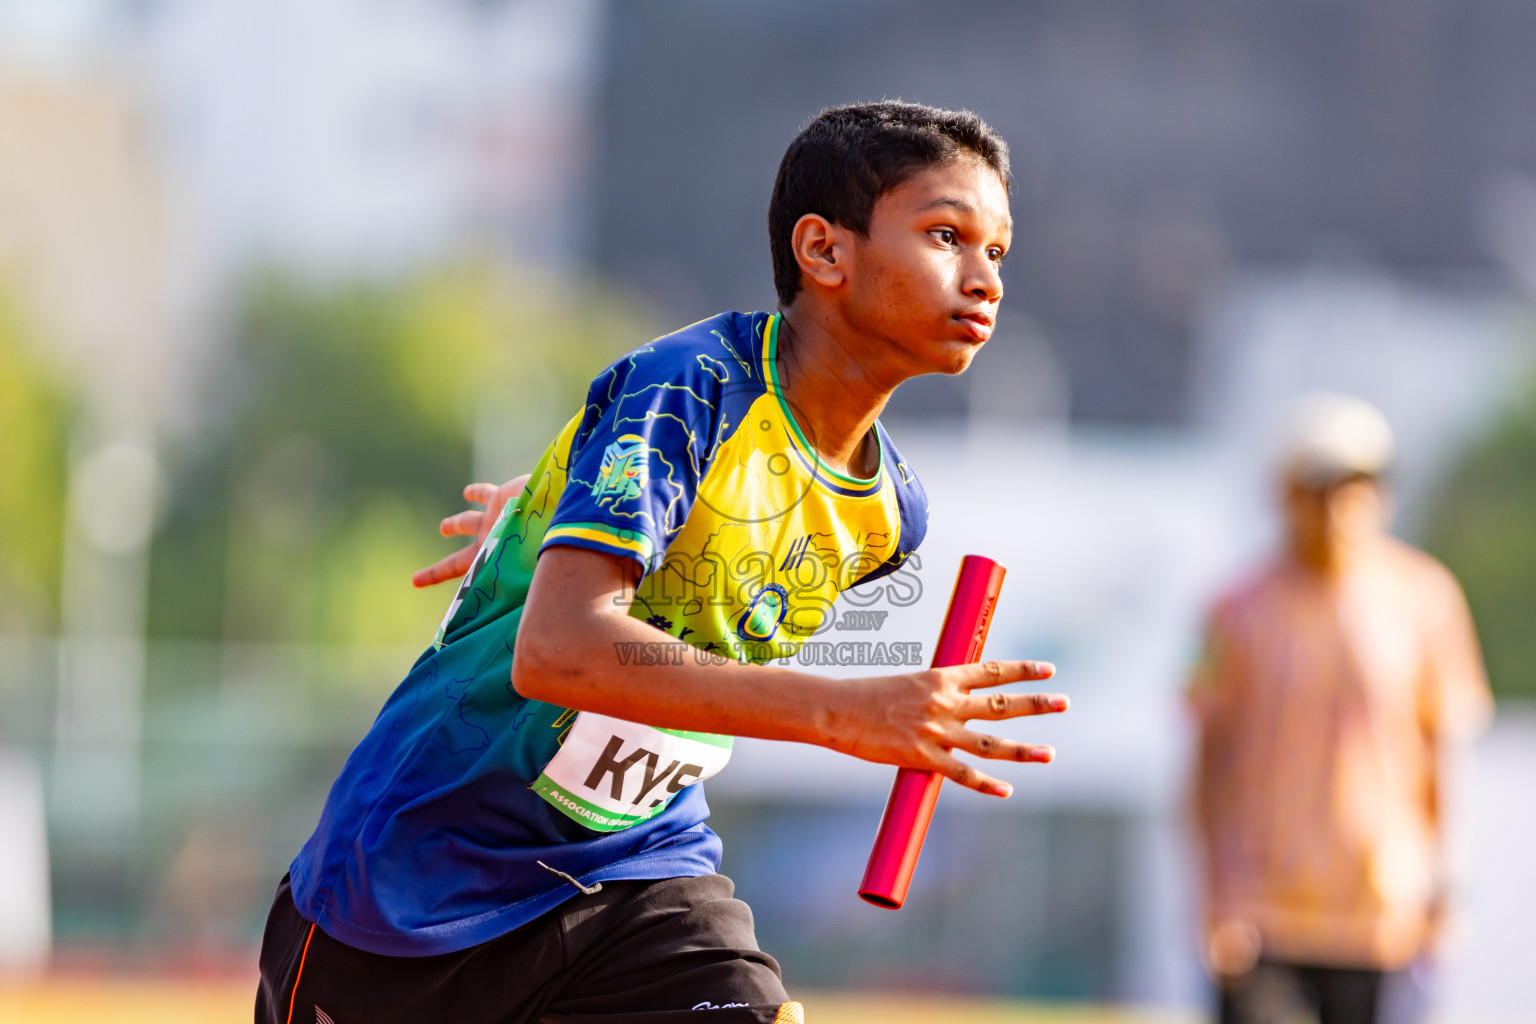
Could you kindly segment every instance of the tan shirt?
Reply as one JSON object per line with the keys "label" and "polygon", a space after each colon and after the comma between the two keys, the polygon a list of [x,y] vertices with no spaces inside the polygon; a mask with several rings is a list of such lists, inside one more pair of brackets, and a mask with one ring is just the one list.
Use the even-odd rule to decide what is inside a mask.
{"label": "tan shirt", "polygon": [[1202,734],[1193,786],[1206,866],[1207,919],[1212,945],[1247,933],[1272,957],[1323,964],[1395,968],[1406,964],[1432,941],[1442,908],[1446,878],[1442,848],[1442,775],[1449,746],[1473,733],[1490,715],[1491,701],[1469,612],[1458,584],[1439,562],[1397,541],[1384,540],[1332,583],[1285,561],[1268,568],[1217,603],[1210,620],[1206,650],[1189,690]]}

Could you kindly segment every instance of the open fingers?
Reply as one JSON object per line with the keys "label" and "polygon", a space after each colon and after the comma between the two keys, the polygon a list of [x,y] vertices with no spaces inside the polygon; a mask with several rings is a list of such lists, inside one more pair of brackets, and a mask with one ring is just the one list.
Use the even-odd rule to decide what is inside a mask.
{"label": "open fingers", "polygon": [[445,537],[457,535],[475,536],[486,512],[472,509],[461,512],[442,520],[440,524],[440,533]]}
{"label": "open fingers", "polygon": [[1037,681],[1051,678],[1055,673],[1055,666],[1048,662],[1013,660],[991,660],[968,665],[951,667],[940,671],[953,672],[959,675],[959,684],[966,689],[982,688],[1022,681]]}
{"label": "open fingers", "polygon": [[1012,792],[1012,786],[988,775],[949,754],[943,754],[935,759],[935,769],[952,781],[981,793],[1007,798]]}
{"label": "open fingers", "polygon": [[479,546],[473,544],[462,548],[414,574],[412,578],[413,585],[418,588],[423,588],[461,577],[465,574],[473,563]]}
{"label": "open fingers", "polygon": [[483,482],[476,482],[468,485],[464,488],[462,493],[465,500],[482,504],[488,504],[496,495],[498,489],[496,485]]}
{"label": "open fingers", "polygon": [[1068,697],[1062,694],[1031,694],[994,692],[983,694],[973,692],[966,699],[964,718],[970,719],[1001,720],[1020,717],[1064,712],[1071,706]]}
{"label": "open fingers", "polygon": [[1055,752],[1051,746],[1023,743],[969,730],[961,730],[954,744],[954,748],[983,758],[1030,763],[1049,763],[1054,760]]}

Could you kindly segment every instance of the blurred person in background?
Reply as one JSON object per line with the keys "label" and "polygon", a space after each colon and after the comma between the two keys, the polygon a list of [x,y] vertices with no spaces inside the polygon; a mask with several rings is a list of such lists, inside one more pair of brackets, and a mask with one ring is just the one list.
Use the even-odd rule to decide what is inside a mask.
{"label": "blurred person in background", "polygon": [[1206,646],[1188,692],[1200,733],[1192,793],[1204,865],[1206,959],[1218,986],[1221,1024],[1277,1023],[1308,1012],[1325,1024],[1405,1024],[1423,1013],[1423,977],[1445,923],[1447,909],[1446,768],[1451,754],[1490,716],[1491,700],[1469,611],[1457,581],[1437,560],[1388,535],[1389,496],[1384,485],[1394,446],[1391,430],[1377,409],[1351,396],[1315,394],[1298,403],[1286,440],[1281,471],[1286,540],[1274,559],[1218,601],[1209,619]]}

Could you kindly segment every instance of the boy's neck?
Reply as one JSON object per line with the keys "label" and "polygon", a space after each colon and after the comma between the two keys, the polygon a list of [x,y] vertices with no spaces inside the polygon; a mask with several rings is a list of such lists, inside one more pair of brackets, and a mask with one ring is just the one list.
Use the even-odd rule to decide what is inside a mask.
{"label": "boy's neck", "polygon": [[861,356],[843,322],[797,305],[782,312],[778,332],[778,371],[780,384],[800,425],[824,462],[834,471],[858,478],[872,478],[878,470],[879,448],[870,431],[896,386],[873,377],[868,359]]}

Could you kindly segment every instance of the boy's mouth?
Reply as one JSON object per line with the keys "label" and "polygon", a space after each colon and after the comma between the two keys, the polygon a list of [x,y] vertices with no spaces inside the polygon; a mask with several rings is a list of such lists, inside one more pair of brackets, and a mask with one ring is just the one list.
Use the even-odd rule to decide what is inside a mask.
{"label": "boy's mouth", "polygon": [[977,341],[984,341],[988,339],[992,331],[994,323],[993,317],[986,313],[974,312],[972,313],[954,314],[954,319],[966,326],[973,339]]}

